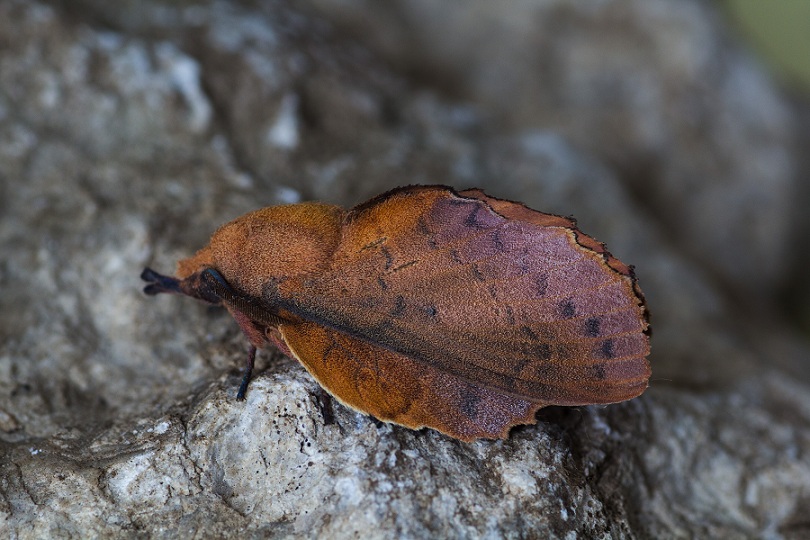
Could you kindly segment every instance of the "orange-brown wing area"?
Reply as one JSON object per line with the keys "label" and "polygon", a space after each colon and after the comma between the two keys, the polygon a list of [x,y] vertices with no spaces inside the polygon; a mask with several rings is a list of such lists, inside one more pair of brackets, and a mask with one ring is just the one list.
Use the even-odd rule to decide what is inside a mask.
{"label": "orange-brown wing area", "polygon": [[482,438],[506,437],[511,427],[520,424],[533,423],[535,413],[541,404],[510,396],[482,386],[473,384],[440,369],[426,370],[422,362],[310,322],[297,324],[282,324],[280,330],[285,342],[292,352],[324,388],[346,405],[380,419],[416,429],[427,426],[453,437],[466,441]]}
{"label": "orange-brown wing area", "polygon": [[[401,188],[351,210],[343,227],[343,234],[329,270],[319,275],[271,283],[264,291],[266,301],[317,324],[340,331],[342,335],[400,355],[416,362],[424,375],[438,371],[473,385],[537,403],[569,405],[619,402],[637,396],[646,388],[650,372],[648,327],[643,299],[628,267],[609,255],[602,245],[578,231],[571,220],[534,211],[516,203],[492,199],[475,190],[463,196],[443,187]],[[408,384],[403,379],[393,379],[392,386]]]}

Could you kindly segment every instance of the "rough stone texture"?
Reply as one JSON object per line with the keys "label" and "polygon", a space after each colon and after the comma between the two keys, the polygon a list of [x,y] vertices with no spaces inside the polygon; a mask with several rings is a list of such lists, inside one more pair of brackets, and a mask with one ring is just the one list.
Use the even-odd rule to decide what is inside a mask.
{"label": "rough stone texture", "polygon": [[[296,12],[287,3],[33,2],[0,0],[0,535],[19,538],[111,536],[160,537],[462,538],[727,537],[803,538],[810,534],[810,391],[809,346],[780,325],[765,278],[786,273],[794,162],[785,102],[751,59],[741,54],[703,3],[676,2],[650,20],[650,2],[604,2],[587,9],[526,2],[496,13],[483,6],[466,14],[469,27],[509,34],[508,47],[562,51],[574,39],[578,50],[527,72],[531,85],[504,79],[498,91],[486,69],[508,69],[482,38],[460,51],[476,60],[448,75],[456,83],[426,79],[433,69],[396,71],[402,40],[392,28],[389,44],[370,51],[332,31],[331,21],[348,21],[359,3],[321,4],[323,19]],[[635,264],[653,313],[653,386],[639,399],[616,406],[543,409],[538,425],[518,428],[509,440],[462,444],[430,431],[414,432],[373,421],[330,402],[296,362],[264,351],[245,404],[233,399],[246,344],[226,314],[180,298],[144,298],[137,276],[146,263],[164,271],[202,245],[217,225],[258,206],[315,197],[348,205],[406,182],[477,186],[542,210],[577,215],[583,230],[606,242],[617,257]],[[739,200],[761,203],[765,223],[754,222],[732,249],[712,249],[715,234],[730,235],[751,209]],[[618,62],[667,94],[635,107],[627,73]],[[756,313],[733,301],[758,268],[763,288]],[[442,67],[449,52],[426,37],[408,53]],[[768,197],[759,197],[750,164],[770,155]],[[695,102],[703,129],[685,129],[677,114],[685,101]],[[478,96],[479,106],[464,105],[439,93],[450,85],[463,96]],[[731,273],[729,252],[758,264]],[[723,60],[711,83],[697,83],[714,58]],[[634,169],[649,186],[629,188],[623,182]],[[527,30],[509,33],[492,20],[520,22]],[[614,63],[605,65],[586,51],[610,51]],[[603,132],[610,119],[634,135]],[[431,35],[431,16],[409,23]],[[531,21],[543,28],[541,48],[529,30]],[[726,104],[733,80],[743,91]],[[673,88],[674,66],[686,77]],[[704,47],[688,44],[699,29]],[[603,88],[622,82],[611,98]],[[540,62],[529,54],[517,66]]]}

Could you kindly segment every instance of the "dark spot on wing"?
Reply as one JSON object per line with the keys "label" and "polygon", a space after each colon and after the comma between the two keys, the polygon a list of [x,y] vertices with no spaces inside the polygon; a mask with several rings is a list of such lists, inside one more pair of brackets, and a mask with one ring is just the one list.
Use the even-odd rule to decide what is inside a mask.
{"label": "dark spot on wing", "polygon": [[466,386],[461,392],[460,398],[461,398],[460,408],[465,416],[471,419],[476,418],[478,405],[481,401],[481,398],[472,387]]}
{"label": "dark spot on wing", "polygon": [[531,260],[528,248],[524,248],[521,253],[518,263],[520,268],[520,275],[525,275],[531,271]]}
{"label": "dark spot on wing", "polygon": [[422,312],[426,314],[427,316],[428,317],[435,320],[437,317],[438,312],[437,308],[433,305],[427,305],[422,308]]}
{"label": "dark spot on wing", "polygon": [[552,356],[552,348],[548,343],[542,342],[540,336],[528,326],[521,326],[521,332],[532,342],[522,344],[521,348],[524,353],[536,358],[543,360],[549,360]]}
{"label": "dark spot on wing", "polygon": [[458,263],[459,264],[463,264],[463,263],[457,250],[454,249],[450,251],[450,255],[454,262]]}
{"label": "dark spot on wing", "polygon": [[379,285],[382,290],[387,290],[388,288],[388,286],[384,279],[382,277],[378,277],[377,280],[378,285]]}
{"label": "dark spot on wing", "polygon": [[606,377],[606,373],[605,366],[600,364],[601,365],[596,365],[592,366],[588,369],[589,375],[592,378],[599,380],[604,380]]}
{"label": "dark spot on wing", "polygon": [[499,229],[495,229],[492,233],[491,237],[493,245],[496,251],[500,253],[505,250],[505,246],[501,238],[501,234]]}
{"label": "dark spot on wing", "polygon": [[521,332],[527,337],[531,340],[535,341],[539,340],[539,336],[528,326],[522,326],[521,328]]}
{"label": "dark spot on wing", "polygon": [[383,247],[380,251],[382,253],[386,260],[385,265],[385,269],[388,270],[390,269],[393,262],[393,257],[389,251],[388,249]]}
{"label": "dark spot on wing", "polygon": [[473,204],[473,208],[472,209],[465,219],[464,224],[465,226],[478,229],[485,228],[488,226],[484,223],[481,223],[478,218],[478,213],[483,207],[477,204]]}
{"label": "dark spot on wing", "polygon": [[516,320],[515,319],[513,310],[511,306],[506,306],[506,310],[507,320],[510,325],[512,325],[516,324]]}
{"label": "dark spot on wing", "polygon": [[534,346],[534,353],[536,357],[542,360],[549,360],[552,356],[552,351],[551,346],[547,343],[539,343]]}
{"label": "dark spot on wing", "polygon": [[429,236],[431,233],[424,218],[424,216],[420,216],[417,221],[417,227],[420,234],[427,236]]}
{"label": "dark spot on wing", "polygon": [[574,317],[575,313],[575,305],[572,299],[569,298],[564,300],[559,303],[559,309],[561,317],[566,319]]}
{"label": "dark spot on wing", "polygon": [[428,245],[433,249],[437,248],[438,245],[433,235],[428,226],[424,216],[420,216],[417,222],[417,226],[419,233],[427,238]]}
{"label": "dark spot on wing", "polygon": [[520,376],[520,375],[526,367],[526,366],[530,364],[532,360],[532,358],[528,356],[523,356],[517,361],[515,361],[511,368],[512,373],[516,376]]}
{"label": "dark spot on wing", "polygon": [[541,274],[535,277],[534,283],[536,290],[536,295],[539,297],[543,296],[546,294],[548,286],[548,278],[547,274]]}
{"label": "dark spot on wing", "polygon": [[588,337],[596,337],[600,335],[601,317],[591,317],[585,320],[585,335]]}
{"label": "dark spot on wing", "polygon": [[614,357],[614,343],[613,339],[607,339],[603,341],[600,350],[601,354],[603,358],[610,359]]}
{"label": "dark spot on wing", "polygon": [[485,281],[485,278],[486,279],[484,275],[480,270],[477,264],[473,264],[472,267],[472,273],[474,278],[479,281]]}
{"label": "dark spot on wing", "polygon": [[396,299],[395,307],[391,310],[390,315],[393,317],[399,317],[403,315],[405,311],[406,307],[405,301],[403,296],[399,295]]}

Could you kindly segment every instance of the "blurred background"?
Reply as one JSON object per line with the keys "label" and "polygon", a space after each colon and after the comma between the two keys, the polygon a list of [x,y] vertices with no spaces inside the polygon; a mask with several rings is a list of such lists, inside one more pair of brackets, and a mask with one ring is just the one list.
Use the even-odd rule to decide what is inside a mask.
{"label": "blurred background", "polygon": [[[765,67],[777,80],[784,91],[796,103],[798,157],[800,164],[798,188],[798,197],[801,202],[798,214],[798,227],[805,232],[810,228],[810,215],[803,204],[810,199],[810,163],[810,121],[807,104],[810,97],[810,58],[804,53],[810,49],[810,34],[807,30],[810,19],[810,5],[800,0],[790,0],[771,3],[758,2],[754,0],[727,0],[724,5],[734,29]],[[804,249],[799,249],[793,264],[788,282],[783,286],[782,299],[792,321],[800,325],[805,336],[810,336],[810,286],[807,282],[809,258]]]}
{"label": "blurred background", "polygon": [[759,2],[755,0],[724,0],[721,5],[729,14],[731,23],[763,62],[779,79],[785,88],[797,94],[806,96],[810,88],[810,61],[804,53],[810,45],[810,38],[806,31],[810,13],[810,5],[800,0],[786,0],[770,3]]}

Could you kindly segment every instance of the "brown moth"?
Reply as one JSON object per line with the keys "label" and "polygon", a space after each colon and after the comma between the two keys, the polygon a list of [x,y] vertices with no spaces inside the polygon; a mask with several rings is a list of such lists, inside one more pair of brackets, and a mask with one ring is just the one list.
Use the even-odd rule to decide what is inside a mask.
{"label": "brown moth", "polygon": [[537,409],[550,405],[608,404],[631,399],[645,391],[651,371],[648,361],[650,329],[644,299],[631,268],[613,257],[602,244],[579,231],[573,219],[534,211],[519,203],[493,198],[476,189],[458,192],[443,186],[414,186],[394,189],[348,211],[334,205],[307,203],[264,208],[238,218],[216,230],[208,246],[178,264],[177,279],[147,269],[142,273],[146,293],[177,292],[223,306],[231,313],[250,342],[247,366],[237,398],[243,398],[251,375],[256,349],[270,343],[300,362],[325,389],[345,405],[376,418],[415,429],[429,427],[461,440],[506,437],[514,425],[534,423]]}

